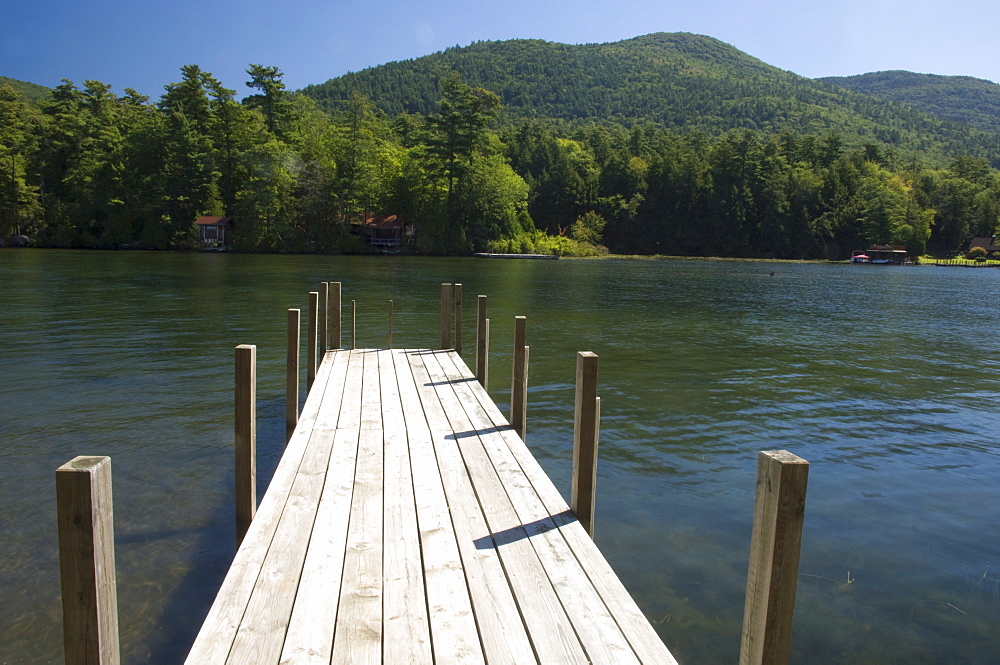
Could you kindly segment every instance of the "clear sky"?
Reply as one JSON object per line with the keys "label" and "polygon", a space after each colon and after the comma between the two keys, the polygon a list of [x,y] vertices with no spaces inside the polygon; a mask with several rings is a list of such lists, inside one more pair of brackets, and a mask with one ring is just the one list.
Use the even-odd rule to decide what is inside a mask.
{"label": "clear sky", "polygon": [[498,0],[37,0],[0,0],[0,74],[51,87],[65,77],[79,84],[91,78],[111,84],[120,94],[126,86],[157,99],[167,83],[178,80],[181,65],[196,63],[242,95],[247,92],[245,68],[251,63],[279,66],[284,72],[286,87],[293,89],[389,61],[413,58],[474,41],[534,38],[573,44],[616,41],[654,32],[689,32],[713,36],[775,66],[809,77],[857,74],[894,68],[926,73],[969,75],[1000,82],[997,29],[1000,25],[1000,4],[995,0]]}

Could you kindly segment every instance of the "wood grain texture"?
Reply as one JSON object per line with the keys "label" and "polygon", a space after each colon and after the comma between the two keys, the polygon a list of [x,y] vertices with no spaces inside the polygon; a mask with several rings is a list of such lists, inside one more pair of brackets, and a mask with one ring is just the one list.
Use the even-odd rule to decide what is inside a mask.
{"label": "wood grain texture", "polygon": [[792,625],[809,464],[803,459],[783,450],[759,452],[753,529],[751,542],[740,658],[740,665],[783,665],[789,661]]}
{"label": "wood grain texture", "polygon": [[114,542],[111,461],[109,457],[79,456],[59,467],[56,472],[57,515],[63,616],[63,637],[66,665],[118,665],[120,660]]}

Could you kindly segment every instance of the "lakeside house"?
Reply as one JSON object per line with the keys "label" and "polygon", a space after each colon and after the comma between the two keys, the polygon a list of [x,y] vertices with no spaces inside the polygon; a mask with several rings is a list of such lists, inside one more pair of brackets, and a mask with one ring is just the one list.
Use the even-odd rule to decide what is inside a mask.
{"label": "lakeside house", "polygon": [[204,248],[223,249],[228,246],[228,238],[232,231],[234,222],[232,217],[227,216],[223,217],[217,216],[204,216],[198,218],[195,222],[199,230],[199,241]]}
{"label": "lakeside house", "polygon": [[973,239],[970,243],[969,248],[970,250],[976,247],[981,247],[989,254],[1000,252],[1000,245],[996,244],[997,235],[989,237],[978,237]]}
{"label": "lakeside house", "polygon": [[380,249],[389,253],[399,252],[404,243],[404,239],[407,244],[412,240],[415,230],[415,225],[408,225],[396,215],[389,215],[384,217],[373,216],[366,218],[361,228],[362,236],[366,244]]}

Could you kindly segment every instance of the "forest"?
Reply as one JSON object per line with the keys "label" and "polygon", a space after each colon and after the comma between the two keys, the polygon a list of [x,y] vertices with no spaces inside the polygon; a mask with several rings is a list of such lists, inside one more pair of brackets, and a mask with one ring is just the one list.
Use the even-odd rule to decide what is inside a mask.
{"label": "forest", "polygon": [[576,255],[620,253],[739,257],[839,259],[872,244],[904,244],[911,255],[961,252],[972,237],[993,235],[1000,217],[1000,175],[982,155],[940,157],[925,164],[918,153],[829,131],[679,128],[656,122],[510,117],[499,93],[470,84],[454,71],[437,80],[435,107],[420,113],[388,113],[358,91],[323,107],[307,94],[286,90],[279,67],[249,65],[244,99],[197,65],[185,65],[156,102],[128,88],[118,97],[107,84],[87,79],[80,87],[66,80],[41,101],[29,101],[8,85],[0,85],[0,239],[23,235],[37,246],[96,248],[192,249],[198,246],[194,220],[203,215],[233,216],[236,250],[273,252],[365,252],[368,248],[350,228],[368,216],[394,214],[417,228],[409,252],[454,255],[486,250]]}

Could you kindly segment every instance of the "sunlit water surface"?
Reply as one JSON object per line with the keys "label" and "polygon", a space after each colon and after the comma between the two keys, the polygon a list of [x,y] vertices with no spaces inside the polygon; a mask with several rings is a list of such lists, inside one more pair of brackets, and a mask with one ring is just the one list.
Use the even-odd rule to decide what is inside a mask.
{"label": "sunlit water surface", "polygon": [[232,406],[233,346],[257,344],[261,494],[283,448],[285,309],[305,306],[320,281],[343,281],[345,304],[358,300],[358,346],[384,346],[388,299],[394,299],[394,346],[433,346],[438,338],[437,296],[443,280],[464,283],[467,362],[472,363],[475,294],[489,294],[491,324],[491,394],[505,409],[508,402],[513,316],[527,315],[531,359],[527,443],[564,495],[569,491],[575,351],[599,353],[602,433],[595,540],[681,663],[733,663],[738,655],[758,450],[785,448],[811,461],[792,654],[795,663],[1000,663],[1000,391],[1000,270],[684,261],[523,261],[366,257],[308,257],[6,250],[0,252],[0,662],[62,663],[54,469],[77,454],[110,455],[113,461],[116,541],[123,662],[182,663],[233,555]]}

